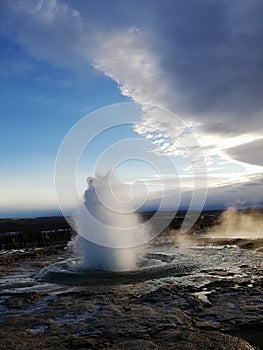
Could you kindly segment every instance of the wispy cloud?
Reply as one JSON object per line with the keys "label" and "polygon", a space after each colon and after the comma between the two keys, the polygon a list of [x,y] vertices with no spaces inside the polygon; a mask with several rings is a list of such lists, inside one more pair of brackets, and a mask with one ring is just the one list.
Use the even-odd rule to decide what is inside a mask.
{"label": "wispy cloud", "polygon": [[[211,169],[217,166],[219,172],[232,162],[233,170],[239,161],[262,166],[262,158],[261,154],[263,130],[262,118],[263,104],[262,96],[263,84],[262,68],[263,50],[262,42],[263,38],[262,23],[263,3],[259,1],[238,1],[217,0],[212,2],[207,0],[172,1],[165,2],[157,1],[115,1],[114,11],[107,2],[76,2],[49,0],[44,1],[22,1],[2,2],[2,33],[13,40],[24,49],[27,54],[35,58],[84,73],[91,65],[118,83],[121,93],[142,105],[142,119],[135,127],[135,131],[152,141],[154,146],[153,150],[156,154],[175,157],[186,156],[194,163],[200,162],[200,154],[204,155],[207,164]],[[248,175],[259,172],[259,168],[243,165],[243,174]],[[162,106],[173,113],[163,112],[154,108],[148,108],[150,104]],[[241,181],[242,173],[237,172]]]}
{"label": "wispy cloud", "polygon": [[[120,91],[142,105],[149,103],[163,106],[182,117],[186,121],[190,121],[200,127],[195,129],[203,135],[202,144],[207,133],[224,139],[245,133],[250,135],[261,134],[262,103],[261,94],[263,83],[261,64],[263,56],[261,22],[263,7],[259,1],[248,2],[240,1],[233,3],[226,1],[216,1],[212,3],[206,0],[188,2],[187,6],[182,2],[168,2],[164,4],[157,1],[148,6],[147,2],[135,2],[133,7],[128,1],[116,1],[117,13],[125,14],[124,18],[116,18],[114,11],[109,9],[106,3],[99,5],[88,3],[82,4],[63,1],[50,0],[46,1],[15,1],[2,3],[4,16],[2,32],[16,37],[17,42],[24,47],[28,54],[60,65],[82,70],[91,64],[116,81],[120,87]],[[164,126],[173,130],[174,119],[156,115],[148,116],[151,125],[154,121],[157,126]]]}

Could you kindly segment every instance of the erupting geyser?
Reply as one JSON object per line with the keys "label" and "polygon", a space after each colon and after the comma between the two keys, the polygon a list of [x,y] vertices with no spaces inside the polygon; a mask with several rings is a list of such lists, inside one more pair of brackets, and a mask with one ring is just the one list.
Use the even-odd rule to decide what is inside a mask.
{"label": "erupting geyser", "polygon": [[84,195],[84,204],[76,211],[75,218],[75,228],[78,234],[74,239],[74,246],[77,252],[81,257],[81,268],[86,269],[117,271],[124,271],[136,269],[137,256],[142,254],[143,247],[137,245],[143,235],[147,232],[142,232],[138,216],[133,210],[132,197],[127,186],[111,182],[112,178],[109,174],[103,176],[97,174],[95,178],[88,178],[88,188]]}

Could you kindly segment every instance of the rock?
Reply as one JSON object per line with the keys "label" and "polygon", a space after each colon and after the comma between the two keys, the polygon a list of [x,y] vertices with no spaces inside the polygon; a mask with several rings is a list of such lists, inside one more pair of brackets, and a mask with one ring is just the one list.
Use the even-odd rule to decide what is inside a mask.
{"label": "rock", "polygon": [[119,350],[128,350],[126,349],[135,350],[157,350],[159,349],[157,345],[152,341],[140,339],[136,339],[132,340],[126,340],[119,343],[114,347],[114,349]]}
{"label": "rock", "polygon": [[186,332],[182,335],[178,334],[176,339],[174,340],[174,344],[167,344],[167,348],[164,343],[163,347],[159,347],[159,349],[169,349],[180,350],[184,349],[191,350],[253,350],[254,348],[245,341],[235,337],[217,332],[197,332],[199,331],[193,332]]}
{"label": "rock", "polygon": [[[124,285],[96,285],[74,286],[45,284],[39,280],[33,280],[33,285],[14,288],[7,292],[5,282],[1,283],[4,288],[0,295],[0,350],[16,350],[41,349],[55,350],[84,349],[108,349],[191,350],[252,350],[253,348],[248,342],[259,348],[263,342],[261,331],[263,326],[262,281],[262,259],[255,254],[248,261],[242,252],[242,259],[237,259],[237,273],[231,266],[227,270],[226,265],[209,267],[181,277],[171,275],[164,278],[143,279],[140,283],[134,282]],[[32,261],[27,261],[28,270],[37,272],[41,264],[47,265],[58,257],[49,255],[45,256],[44,251],[40,258],[35,254],[31,254]],[[23,268],[15,264],[8,268],[15,273],[9,277],[22,275]],[[253,287],[248,286],[253,282]]]}

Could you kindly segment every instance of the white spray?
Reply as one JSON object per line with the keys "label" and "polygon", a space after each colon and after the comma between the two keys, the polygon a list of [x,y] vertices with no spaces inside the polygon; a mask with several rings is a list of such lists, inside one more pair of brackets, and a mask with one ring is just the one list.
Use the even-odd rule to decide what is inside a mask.
{"label": "white spray", "polygon": [[256,211],[243,212],[230,208],[221,214],[218,224],[213,227],[208,232],[214,236],[212,237],[244,238],[251,238],[249,239],[258,238],[263,238],[263,216],[262,212]]}
{"label": "white spray", "polygon": [[77,254],[81,256],[81,268],[86,269],[117,271],[124,271],[136,269],[137,257],[143,255],[143,246],[138,246],[139,238],[141,242],[142,235],[148,234],[140,231],[140,223],[138,215],[132,211],[132,205],[131,194],[127,187],[112,181],[110,174],[105,175],[96,175],[96,178],[88,178],[88,188],[84,195],[84,205],[79,208],[75,215],[75,226],[78,234],[74,239],[74,244]]}

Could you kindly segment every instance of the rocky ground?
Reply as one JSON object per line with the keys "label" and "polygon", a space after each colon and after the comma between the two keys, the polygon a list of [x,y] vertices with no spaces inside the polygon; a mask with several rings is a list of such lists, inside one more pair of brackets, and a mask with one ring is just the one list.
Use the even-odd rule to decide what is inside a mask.
{"label": "rocky ground", "polygon": [[[36,274],[41,268],[66,257],[67,253],[62,245],[1,255],[0,330],[0,349],[150,349],[223,350],[263,349],[262,253],[253,250],[249,251],[238,247],[227,247],[227,258],[224,250],[205,250],[207,262],[197,271],[178,274],[127,284],[71,286],[49,283],[35,279]],[[219,251],[221,255],[218,264],[209,263]],[[197,259],[203,254],[202,249],[196,249]]]}

